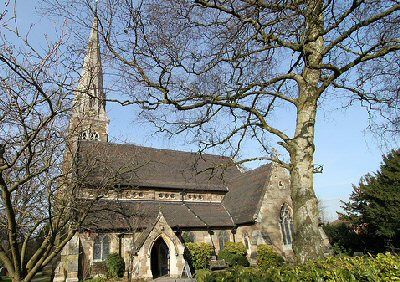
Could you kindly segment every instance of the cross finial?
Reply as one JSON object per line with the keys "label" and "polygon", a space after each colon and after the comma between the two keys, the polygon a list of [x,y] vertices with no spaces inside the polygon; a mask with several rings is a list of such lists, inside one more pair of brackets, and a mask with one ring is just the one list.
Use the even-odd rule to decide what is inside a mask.
{"label": "cross finial", "polygon": [[272,157],[277,158],[281,157],[280,156],[280,155],[277,149],[273,148],[272,149],[271,151]]}

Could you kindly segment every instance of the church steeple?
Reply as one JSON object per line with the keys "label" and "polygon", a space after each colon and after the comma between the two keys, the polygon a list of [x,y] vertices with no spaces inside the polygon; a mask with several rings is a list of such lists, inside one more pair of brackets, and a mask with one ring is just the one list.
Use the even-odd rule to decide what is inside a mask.
{"label": "church steeple", "polygon": [[109,120],[105,108],[105,99],[106,99],[103,87],[103,73],[101,59],[98,27],[100,26],[96,12],[93,22],[88,44],[86,55],[84,59],[82,74],[77,88],[75,92],[74,110],[71,122],[72,130],[76,131],[80,139],[98,140],[103,141],[108,141],[108,126]]}

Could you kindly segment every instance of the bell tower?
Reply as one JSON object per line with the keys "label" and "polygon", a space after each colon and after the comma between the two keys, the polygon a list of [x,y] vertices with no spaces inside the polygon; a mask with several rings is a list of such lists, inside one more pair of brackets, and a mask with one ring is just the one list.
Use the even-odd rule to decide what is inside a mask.
{"label": "bell tower", "polygon": [[97,14],[95,14],[89,39],[86,55],[84,59],[83,68],[80,80],[78,86],[74,92],[74,106],[70,124],[70,134],[77,137],[78,140],[94,140],[108,142],[108,129],[109,119],[105,109],[106,99],[103,87],[103,73],[101,59],[99,37],[98,26],[99,24]]}

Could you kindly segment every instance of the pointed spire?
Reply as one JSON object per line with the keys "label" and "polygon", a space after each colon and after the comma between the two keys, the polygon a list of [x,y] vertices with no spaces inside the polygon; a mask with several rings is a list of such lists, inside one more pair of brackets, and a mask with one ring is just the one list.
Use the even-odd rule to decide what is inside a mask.
{"label": "pointed spire", "polygon": [[[108,141],[108,126],[109,120],[106,113],[105,106],[105,99],[106,99],[103,88],[103,74],[100,49],[99,34],[99,20],[96,12],[94,16],[93,22],[87,47],[87,52],[84,59],[82,72],[77,89],[75,92],[75,102],[73,118],[80,120],[81,125],[82,139],[96,139],[104,141]],[[90,138],[86,136],[95,136]]]}
{"label": "pointed spire", "polygon": [[99,1],[98,0],[94,0],[95,4],[94,2],[94,15],[97,16],[98,7],[98,3]]}
{"label": "pointed spire", "polygon": [[[95,113],[99,114],[104,114],[105,108],[105,97],[103,89],[103,73],[101,59],[99,36],[98,25],[99,27],[98,18],[95,14],[90,35],[87,49],[87,53],[84,59],[83,68],[82,74],[79,83],[78,90],[83,93],[79,93],[82,95],[81,99],[83,101],[88,100],[90,103],[82,103],[82,107],[93,109]],[[85,111],[87,109],[82,109]]]}

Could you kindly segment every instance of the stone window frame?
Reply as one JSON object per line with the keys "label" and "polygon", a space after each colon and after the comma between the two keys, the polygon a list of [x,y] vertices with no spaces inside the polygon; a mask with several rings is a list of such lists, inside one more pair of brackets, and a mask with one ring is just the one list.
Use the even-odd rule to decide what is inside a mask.
{"label": "stone window frame", "polygon": [[87,140],[88,138],[88,132],[87,131],[83,131],[82,133],[81,131],[80,138],[82,140]]}
{"label": "stone window frame", "polygon": [[94,131],[92,131],[91,133],[90,131],[89,137],[90,135],[90,140],[94,140],[99,141],[100,137],[98,132]]}
{"label": "stone window frame", "polygon": [[100,140],[100,136],[98,132],[94,131],[87,130],[80,132],[80,140],[93,140],[98,141]]}
{"label": "stone window frame", "polygon": [[[93,262],[101,262],[106,260],[110,253],[111,239],[109,235],[107,234],[100,234],[95,237],[93,241]],[[96,257],[96,243],[100,249],[99,257]]]}
{"label": "stone window frame", "polygon": [[284,251],[285,250],[291,250],[292,248],[293,236],[294,231],[293,220],[292,216],[293,214],[291,207],[286,203],[284,203],[281,208],[280,213],[280,221],[279,219],[282,236],[283,246]]}

